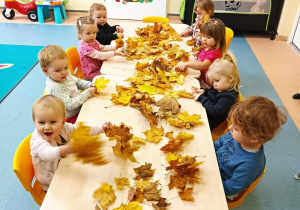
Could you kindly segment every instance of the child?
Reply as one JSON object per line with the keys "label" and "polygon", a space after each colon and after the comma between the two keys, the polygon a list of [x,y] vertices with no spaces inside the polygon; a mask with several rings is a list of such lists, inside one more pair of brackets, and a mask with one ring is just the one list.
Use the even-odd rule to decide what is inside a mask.
{"label": "child", "polygon": [[212,0],[198,0],[195,4],[194,11],[197,15],[196,19],[194,24],[190,26],[179,35],[182,37],[186,37],[192,35],[192,38],[195,39],[197,38],[197,33],[200,31],[201,23],[204,23],[205,16],[208,15],[209,17],[213,16],[214,12],[214,2],[213,4]]}
{"label": "child", "polygon": [[[67,122],[71,123],[75,123],[82,105],[89,97],[95,96],[96,92],[96,88],[94,84],[88,81],[82,80],[69,74],[68,63],[68,58],[66,52],[60,46],[54,45],[48,45],[39,52],[38,56],[41,67],[43,71],[48,77],[46,81],[46,94],[50,94],[59,97],[64,103],[66,108]],[[80,94],[78,89],[83,90]]]}
{"label": "child", "polygon": [[77,20],[77,24],[79,44],[78,50],[79,52],[81,64],[83,75],[86,79],[91,80],[96,76],[100,75],[100,71],[103,61],[116,55],[124,56],[120,49],[116,50],[116,45],[111,45],[105,46],[100,44],[96,39],[97,27],[94,20],[88,16],[84,16],[86,17],[81,17]]}
{"label": "child", "polygon": [[224,57],[216,60],[214,62],[209,68],[207,75],[209,81],[212,85],[212,87],[208,89],[199,89],[195,87],[192,87],[194,99],[202,103],[203,106],[206,110],[207,115],[211,131],[212,130],[219,126],[223,121],[227,119],[228,113],[232,105],[236,103],[239,94],[240,82],[240,78],[237,66],[235,57],[231,54],[227,53]]}
{"label": "child", "polygon": [[98,28],[96,39],[100,44],[105,45],[110,45],[112,40],[118,39],[118,35],[123,38],[124,37],[123,32],[123,28],[118,25],[112,26],[110,26],[107,22],[107,12],[106,8],[103,4],[97,3],[93,3],[89,10],[90,16],[96,23]]}
{"label": "child", "polygon": [[201,32],[202,36],[201,41],[202,48],[199,55],[198,59],[196,60],[186,62],[179,66],[179,70],[183,71],[188,67],[200,71],[200,79],[204,80],[205,83],[207,83],[206,77],[206,73],[209,67],[214,61],[215,59],[220,58],[224,51],[225,47],[225,26],[223,22],[221,20],[217,19],[210,19],[209,21],[203,24],[201,28]]}
{"label": "child", "polygon": [[[35,176],[40,183],[43,190],[47,191],[56,169],[60,158],[62,158],[69,154],[73,153],[71,145],[69,143],[71,133],[76,129],[76,125],[65,123],[66,112],[63,101],[57,97],[50,95],[45,95],[34,102],[32,109],[32,114],[35,130],[32,135],[30,142],[32,160],[34,168]],[[111,122],[105,122],[101,127],[99,125],[92,127],[91,135],[96,135],[102,133],[111,127]],[[58,146],[58,143],[64,143],[64,145]]]}
{"label": "child", "polygon": [[272,101],[265,97],[259,96],[251,96],[233,106],[229,113],[229,117],[232,121],[232,125],[229,126],[229,132],[223,136],[220,137],[214,144],[219,166],[224,189],[228,199],[232,199],[245,189],[263,173],[266,163],[264,152],[264,144],[275,136],[287,119],[287,115],[284,109],[277,107]]}

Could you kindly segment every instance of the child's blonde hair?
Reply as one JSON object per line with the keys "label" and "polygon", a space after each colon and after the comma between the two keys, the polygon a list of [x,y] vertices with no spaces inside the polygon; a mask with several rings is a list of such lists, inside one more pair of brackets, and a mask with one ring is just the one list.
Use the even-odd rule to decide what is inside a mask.
{"label": "child's blonde hair", "polygon": [[[84,17],[79,17],[77,20],[77,30],[81,32],[82,32],[82,29],[85,24],[91,25],[89,24],[95,24],[95,21],[89,16],[82,16]],[[78,40],[80,40],[80,38],[78,35]]]}
{"label": "child's blonde hair", "polygon": [[99,3],[93,3],[90,8],[89,11],[90,16],[92,16],[93,12],[96,10],[103,10],[107,11],[105,6],[103,4]]}
{"label": "child's blonde hair", "polygon": [[218,49],[219,47],[221,51],[221,55],[222,55],[225,49],[226,44],[225,41],[225,26],[223,22],[219,19],[215,18],[213,18],[211,19],[202,25],[201,30],[200,28],[201,34],[203,34],[209,36],[210,36],[215,39],[216,45],[213,49]]}
{"label": "child's blonde hair", "polygon": [[235,124],[239,127],[244,135],[257,138],[261,143],[265,143],[270,140],[276,135],[280,128],[287,120],[287,115],[286,111],[283,107],[279,107],[274,104],[271,100],[265,97],[259,96],[250,96],[244,100],[232,106],[228,116],[232,121]]}
{"label": "child's blonde hair", "polygon": [[228,52],[223,56],[224,57],[215,60],[209,68],[206,76],[209,81],[211,81],[211,80],[215,74],[219,74],[219,75],[227,77],[228,79],[232,79],[232,82],[229,88],[230,90],[234,90],[238,92],[240,91],[240,78],[238,69],[236,63],[236,59],[232,53]]}
{"label": "child's blonde hair", "polygon": [[61,47],[57,45],[49,45],[39,51],[38,58],[40,65],[43,69],[43,67],[47,67],[53,60],[59,59],[63,59],[67,58],[67,55],[64,49]]}
{"label": "child's blonde hair", "polygon": [[206,12],[211,11],[210,16],[213,16],[214,14],[214,2],[213,4],[212,0],[198,0],[195,4],[194,11],[196,12],[197,9],[200,8],[206,11]]}
{"label": "child's blonde hair", "polygon": [[34,122],[35,120],[35,113],[39,110],[41,110],[45,108],[47,109],[51,108],[55,111],[57,112],[61,112],[63,120],[64,119],[66,119],[66,111],[65,106],[62,100],[59,98],[55,96],[51,95],[44,95],[35,101],[32,107],[32,117]]}

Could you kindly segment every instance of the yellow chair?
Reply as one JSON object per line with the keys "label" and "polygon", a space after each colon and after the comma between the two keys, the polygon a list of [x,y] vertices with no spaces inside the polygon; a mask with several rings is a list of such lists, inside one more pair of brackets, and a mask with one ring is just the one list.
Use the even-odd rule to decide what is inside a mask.
{"label": "yellow chair", "polygon": [[[229,129],[228,128],[231,124],[232,122],[231,121],[226,119],[227,120],[225,120],[217,127],[212,130],[211,133],[213,141],[214,142],[218,140],[220,136],[221,136],[227,133]],[[240,92],[239,93],[237,101],[238,102],[242,101],[242,96]]]}
{"label": "yellow chair", "polygon": [[155,16],[150,16],[148,17],[144,17],[143,19],[143,23],[152,23],[156,22],[161,23],[169,23],[169,19],[165,17]]}
{"label": "yellow chair", "polygon": [[17,177],[27,192],[28,190],[35,201],[38,205],[41,205],[43,201],[46,194],[42,189],[39,182],[35,178],[35,180],[32,186],[32,183],[35,176],[34,174],[34,170],[32,160],[32,158],[30,154],[30,141],[32,134],[30,134],[21,142],[16,151],[13,160],[13,170]]}
{"label": "yellow chair", "polygon": [[266,166],[263,172],[249,187],[240,193],[239,194],[236,198],[233,199],[235,200],[227,200],[228,208],[231,209],[235,208],[241,205],[246,197],[249,193],[253,193],[252,192],[259,182],[264,175],[266,171]]}
{"label": "yellow chair", "polygon": [[69,48],[66,51],[68,57],[69,63],[69,67],[68,65],[71,75],[76,76],[78,78],[84,79],[84,77],[82,73],[80,59],[79,54],[76,47],[73,46]]}
{"label": "yellow chair", "polygon": [[225,40],[226,46],[224,51],[224,55],[226,53],[230,45],[232,39],[234,35],[234,34],[233,30],[227,27],[225,27]]}

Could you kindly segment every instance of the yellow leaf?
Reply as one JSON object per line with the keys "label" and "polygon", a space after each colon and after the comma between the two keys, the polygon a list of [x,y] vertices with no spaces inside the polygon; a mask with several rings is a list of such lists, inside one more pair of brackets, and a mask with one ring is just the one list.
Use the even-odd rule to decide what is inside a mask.
{"label": "yellow leaf", "polygon": [[100,204],[102,208],[106,208],[106,207],[114,202],[116,198],[114,191],[112,186],[106,183],[101,183],[101,187],[96,190],[93,194],[93,197],[100,200]]}
{"label": "yellow leaf", "polygon": [[127,95],[127,94],[122,92],[120,95],[112,94],[112,96],[111,101],[116,104],[125,105],[126,105],[130,102],[131,96]]}
{"label": "yellow leaf", "polygon": [[135,182],[135,184],[137,187],[138,188],[142,189],[141,190],[142,193],[144,189],[144,188],[150,186],[151,184],[151,182],[147,181],[138,181],[140,182]]}
{"label": "yellow leaf", "polygon": [[140,206],[138,201],[134,201],[132,202],[128,203],[130,204],[125,205],[122,203],[120,207],[112,209],[115,210],[142,210],[142,206]]}
{"label": "yellow leaf", "polygon": [[166,155],[166,159],[170,164],[170,161],[175,160],[177,160],[177,158],[180,163],[183,159],[180,155],[174,155],[174,154],[169,152],[167,156]]}
{"label": "yellow leaf", "polygon": [[138,137],[133,136],[131,139],[132,142],[137,143],[145,144],[146,143],[145,139]]}
{"label": "yellow leaf", "polygon": [[95,82],[95,86],[97,87],[97,92],[99,92],[107,87],[106,83],[107,84],[110,80],[109,79],[105,80],[104,77],[100,77],[102,78],[97,78]]}
{"label": "yellow leaf", "polygon": [[114,178],[114,180],[118,189],[121,190],[123,189],[124,185],[129,186],[130,186],[130,182],[129,182],[128,178],[124,177],[116,178],[118,177]]}
{"label": "yellow leaf", "polygon": [[154,95],[156,90],[156,87],[154,86],[148,85],[144,84],[146,85],[137,85],[139,91],[143,93],[145,93],[145,92],[151,95]]}
{"label": "yellow leaf", "polygon": [[157,143],[161,140],[162,140],[162,136],[164,135],[164,129],[161,127],[162,128],[152,127],[151,128],[150,130],[146,130],[144,133],[146,136],[146,141]]}

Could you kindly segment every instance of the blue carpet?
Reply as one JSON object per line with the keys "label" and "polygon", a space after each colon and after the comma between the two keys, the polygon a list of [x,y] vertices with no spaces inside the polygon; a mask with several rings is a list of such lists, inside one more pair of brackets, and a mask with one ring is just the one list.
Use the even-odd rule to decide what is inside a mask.
{"label": "blue carpet", "polygon": [[[0,57],[0,71],[0,86],[1,84],[0,93],[0,103],[4,99],[7,94],[15,87],[37,62],[38,60],[37,56],[39,51],[42,47],[41,46],[7,45],[0,45],[0,51],[2,54]],[[7,67],[2,64],[11,64]]]}
{"label": "blue carpet", "polygon": [[[2,145],[0,155],[0,209],[10,210],[13,209],[33,210],[40,208],[35,203],[28,192],[26,192],[15,175],[12,170],[12,162],[14,153],[21,140],[34,130],[31,115],[31,108],[33,103],[38,97],[42,96],[45,85],[46,77],[42,72],[38,64],[32,70],[22,81],[3,101],[0,105],[0,113],[1,141]],[[296,210],[300,209],[299,195],[300,191],[300,181],[294,180],[294,175],[300,171],[300,166],[298,158],[300,143],[300,135],[291,118],[289,117],[287,122],[273,142],[269,142],[265,145],[265,149],[267,161],[267,168],[266,173],[257,187],[245,200],[238,210]],[[53,25],[37,24],[8,24],[0,23],[0,31],[4,31],[7,33],[0,33],[0,44],[4,44],[44,46],[50,44],[57,44],[61,46],[65,49],[71,46],[77,46],[78,42],[76,38],[76,26]],[[231,42],[230,49],[237,58],[242,84],[241,92],[244,98],[250,95],[261,95],[266,96],[272,100],[278,105],[282,105],[282,103],[254,54],[243,36],[235,36]],[[22,31],[22,36],[17,35],[17,31]]]}

